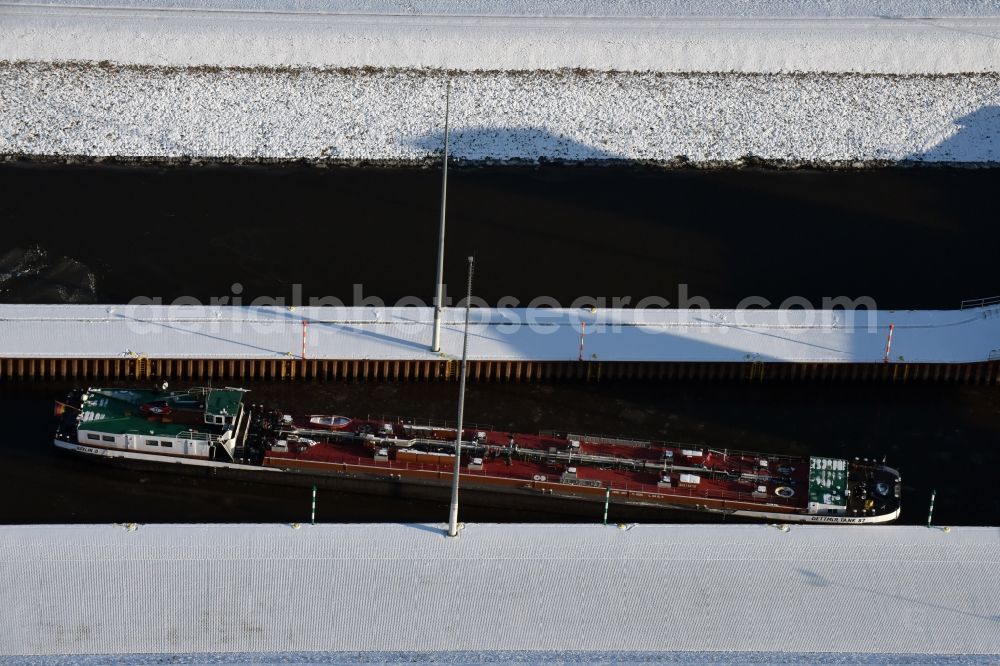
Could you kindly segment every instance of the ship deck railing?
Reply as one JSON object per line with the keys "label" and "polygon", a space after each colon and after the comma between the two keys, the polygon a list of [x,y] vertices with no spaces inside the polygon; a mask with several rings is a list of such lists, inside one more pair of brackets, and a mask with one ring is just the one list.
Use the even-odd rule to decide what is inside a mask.
{"label": "ship deck railing", "polygon": [[699,450],[706,454],[750,458],[759,458],[777,463],[786,462],[804,463],[808,462],[808,456],[799,456],[733,449],[719,449],[703,444],[670,440],[640,439],[599,435],[571,433],[566,431],[541,430],[539,436],[579,441],[584,444],[632,446],[638,448],[646,448]]}
{"label": "ship deck railing", "polygon": [[[762,506],[779,506],[787,508],[804,508],[805,504],[802,498],[786,498],[770,495],[765,498],[744,492],[717,489],[703,490],[685,487],[662,488],[657,485],[638,482],[606,481],[597,479],[581,478],[577,481],[600,481],[600,488],[609,488],[613,492],[639,493],[667,497],[687,497],[750,503]],[[412,462],[382,461],[367,457],[345,458],[330,460],[305,459],[288,456],[266,456],[273,460],[301,460],[336,465],[355,465],[363,467],[375,467],[398,470],[451,473],[451,464],[444,466]],[[558,475],[543,475],[545,480],[524,476],[500,476],[488,470],[473,470],[463,467],[460,476],[489,477],[521,481],[527,484],[535,482],[587,486],[585,483],[576,484],[562,480]]]}
{"label": "ship deck railing", "polygon": [[207,441],[213,443],[217,443],[221,441],[221,435],[214,434],[190,430],[182,431],[176,435],[177,438],[198,441]]}
{"label": "ship deck railing", "polygon": [[1000,296],[994,296],[990,297],[963,300],[960,304],[960,309],[964,310],[965,309],[985,307],[1000,304]]}

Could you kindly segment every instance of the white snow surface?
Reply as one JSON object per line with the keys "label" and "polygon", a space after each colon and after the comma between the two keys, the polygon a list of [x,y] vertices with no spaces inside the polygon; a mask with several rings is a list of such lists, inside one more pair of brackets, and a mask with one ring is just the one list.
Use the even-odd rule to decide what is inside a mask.
{"label": "white snow surface", "polygon": [[752,2],[748,0],[595,0],[544,2],[540,0],[392,0],[384,3],[373,0],[244,0],[233,4],[219,0],[9,0],[0,3],[0,60],[89,61],[166,65],[440,68],[468,70],[524,70],[570,68],[640,71],[944,73],[996,71],[1000,59],[1000,4],[995,0],[812,0]]}
{"label": "white snow surface", "polygon": [[[607,309],[598,311],[562,309],[474,309],[471,317],[469,351],[470,360],[566,361],[772,362],[884,363],[890,323],[894,327],[889,361],[912,363],[966,363],[1000,359],[1000,306],[950,311],[856,311],[779,309],[719,310],[692,309],[680,310]],[[271,359],[301,359],[305,334],[305,359],[372,360],[433,360],[461,358],[464,310],[446,307],[443,319],[441,355],[430,351],[433,315],[432,308],[306,307],[291,310],[279,307],[116,306],[69,305],[0,305],[0,358],[123,358],[142,354],[150,358]]]}
{"label": "white snow surface", "polygon": [[1000,0],[314,0],[0,0],[0,155],[342,162],[413,163],[429,160],[441,149],[445,78],[454,81],[453,155],[474,162],[536,161],[731,164],[750,156],[773,162],[860,165],[895,161],[996,164],[1000,157]]}
{"label": "white snow surface", "polygon": [[359,524],[349,525],[140,525],[132,532],[120,526],[12,526],[0,528],[0,570],[4,584],[4,603],[0,607],[0,646],[10,655],[350,651],[494,651],[501,661],[506,650],[720,652],[737,664],[739,653],[994,654],[1000,651],[1000,543],[997,528],[851,527],[791,527],[787,533],[769,526],[677,525],[596,526],[468,524],[457,539],[447,539],[441,525]]}
{"label": "white snow surface", "polygon": [[864,18],[887,17],[896,18],[987,17],[1000,15],[1000,0],[72,0],[4,0],[3,5],[14,7],[51,7],[70,6],[80,8],[158,10],[178,10],[283,14],[408,16],[588,17],[679,18],[700,17],[741,18]]}
{"label": "white snow surface", "polygon": [[[595,162],[617,160],[674,163],[678,157],[697,163],[734,163],[749,155],[768,160],[808,163],[894,161],[965,163],[1000,163],[1000,75],[995,73],[937,76],[798,74],[682,74],[564,71],[451,73],[451,155],[469,161],[535,161],[541,159]],[[131,68],[87,65],[0,63],[0,154],[230,159],[305,159],[321,162],[415,163],[435,159],[442,147],[445,73],[426,70],[282,70]]]}

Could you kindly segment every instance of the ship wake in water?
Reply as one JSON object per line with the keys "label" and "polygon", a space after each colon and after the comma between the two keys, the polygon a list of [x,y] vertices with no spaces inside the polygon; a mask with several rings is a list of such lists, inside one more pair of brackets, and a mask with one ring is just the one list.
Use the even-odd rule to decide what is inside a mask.
{"label": "ship wake in water", "polygon": [[12,248],[0,256],[0,303],[43,303],[47,304],[80,303],[84,304],[97,302],[96,276],[87,266],[72,258],[64,256],[50,256],[46,250],[38,245],[25,248]]}

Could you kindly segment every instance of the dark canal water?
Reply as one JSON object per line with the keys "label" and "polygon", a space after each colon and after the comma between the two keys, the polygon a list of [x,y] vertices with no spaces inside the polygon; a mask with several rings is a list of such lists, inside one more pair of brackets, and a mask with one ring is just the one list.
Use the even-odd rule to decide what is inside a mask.
{"label": "dark canal water", "polygon": [[[520,431],[570,427],[596,433],[659,438],[768,452],[844,456],[883,457],[901,470],[904,482],[902,523],[918,524],[925,521],[930,490],[937,489],[936,524],[995,524],[1000,508],[994,477],[1000,463],[1000,393],[988,387],[898,385],[894,386],[673,383],[469,385],[466,419]],[[211,522],[302,521],[308,518],[309,490],[109,468],[59,452],[51,445],[51,399],[62,394],[67,387],[43,383],[8,386],[0,394],[0,421],[5,425],[0,447],[0,502],[6,523],[107,522]],[[457,394],[456,384],[296,384],[250,383],[255,400],[315,410],[349,414],[383,413],[453,419]],[[322,521],[445,521],[445,502],[412,501],[320,491],[318,517]],[[578,514],[468,506],[461,511],[464,521],[599,521],[602,506],[587,504]],[[667,512],[612,507],[611,519],[669,523],[683,517]]]}
{"label": "dark canal water", "polygon": [[[448,281],[463,285],[464,255],[477,254],[476,293],[493,304],[506,295],[524,302],[545,294],[567,305],[578,296],[661,296],[676,304],[680,284],[717,307],[732,307],[751,295],[777,302],[798,295],[819,305],[824,296],[873,297],[882,308],[953,308],[964,298],[1000,294],[1000,275],[988,253],[1000,172],[912,169],[868,172],[670,171],[541,167],[454,170],[450,176]],[[137,296],[207,299],[232,294],[231,285],[240,282],[244,303],[260,296],[293,298],[296,283],[305,297],[330,295],[350,304],[357,282],[366,294],[392,302],[407,296],[428,297],[433,289],[439,177],[434,170],[317,169],[304,167],[184,168],[64,167],[0,164],[0,302],[127,302]],[[996,524],[1000,504],[992,476],[1000,466],[1000,397],[991,387],[598,382],[594,384],[472,385],[468,394],[467,418],[511,429],[573,428],[614,435],[666,438],[720,447],[839,456],[887,456],[904,477],[904,523],[924,522],[930,490],[937,488],[936,522],[943,524]],[[51,400],[66,392],[66,385],[25,383],[0,386],[0,523],[115,522],[302,521],[308,517],[309,490],[115,469],[61,455],[51,446]],[[304,409],[453,418],[458,388],[452,384],[256,384],[250,385],[257,399]],[[321,521],[443,521],[445,503],[323,492],[317,513]],[[598,521],[601,506],[581,515],[466,505],[462,517],[471,521]],[[675,515],[612,507],[611,520],[672,521]]]}
{"label": "dark canal water", "polygon": [[[769,171],[670,171],[544,167],[451,170],[449,192],[447,281],[464,292],[464,256],[477,255],[476,294],[494,304],[507,295],[525,303],[538,296],[550,296],[567,306],[577,297],[662,297],[677,306],[680,284],[715,307],[734,307],[745,297],[760,296],[775,304],[796,295],[820,306],[824,297],[872,297],[881,308],[954,308],[961,300],[1000,294],[1000,276],[986,250],[994,235],[995,192],[1000,191],[1000,170],[891,169],[861,172]],[[259,296],[292,298],[295,283],[308,296],[331,296],[352,303],[355,285],[391,303],[405,297],[432,298],[435,267],[440,172],[420,169],[321,169],[306,167],[53,167],[0,164],[0,301],[63,302],[70,300],[123,303],[137,296],[208,299],[232,294],[232,283],[241,284],[244,303]]]}

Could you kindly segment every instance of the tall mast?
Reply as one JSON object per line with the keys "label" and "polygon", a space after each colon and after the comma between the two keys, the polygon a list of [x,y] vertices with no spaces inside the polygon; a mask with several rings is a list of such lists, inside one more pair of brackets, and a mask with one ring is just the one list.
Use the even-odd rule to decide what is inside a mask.
{"label": "tall mast", "polygon": [[450,509],[448,535],[454,537],[458,535],[458,503],[459,477],[461,462],[461,449],[464,413],[464,404],[466,384],[469,322],[470,318],[472,285],[474,264],[474,257],[468,257],[468,276],[467,293],[463,339],[463,348],[460,375],[460,390],[457,423],[457,428]]}
{"label": "tall mast", "polygon": [[450,86],[449,78],[446,89],[446,101],[444,135],[444,144],[442,178],[437,271],[436,284],[436,295],[434,305],[434,315],[433,338],[431,348],[431,352],[439,352],[441,347],[440,341],[441,335],[441,323],[443,300],[443,280],[446,212],[449,136]]}

